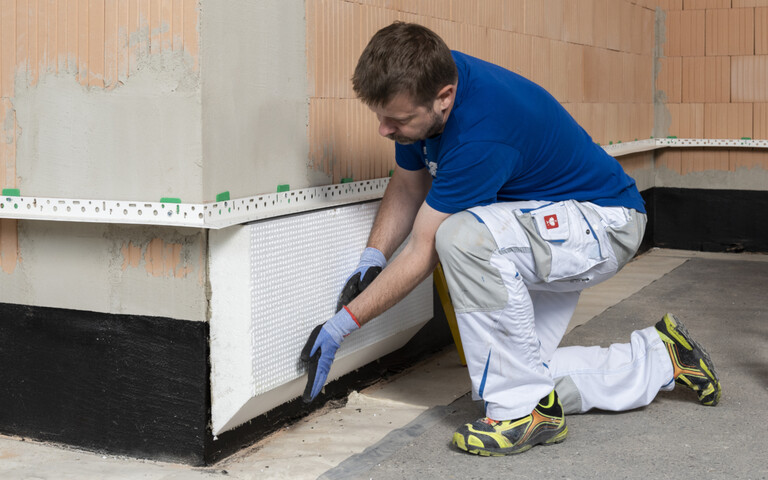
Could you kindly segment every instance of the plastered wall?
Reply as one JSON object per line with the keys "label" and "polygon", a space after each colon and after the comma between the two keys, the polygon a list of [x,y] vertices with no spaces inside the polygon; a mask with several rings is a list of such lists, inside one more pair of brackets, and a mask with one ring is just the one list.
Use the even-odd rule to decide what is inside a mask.
{"label": "plastered wall", "polygon": [[202,53],[202,108],[203,120],[204,196],[209,202],[220,192],[229,191],[233,198],[275,192],[278,185],[289,185],[291,189],[331,183],[331,177],[308,167],[307,125],[309,120],[309,105],[307,96],[305,2],[295,0],[202,0],[203,12],[201,17]]}
{"label": "plastered wall", "polygon": [[394,166],[394,148],[392,142],[378,136],[374,115],[354,97],[350,80],[358,56],[374,32],[396,20],[425,24],[442,36],[450,47],[498,64],[532,79],[550,91],[591,135],[595,141],[603,144],[649,138],[653,129],[653,68],[655,37],[655,1],[603,0],[487,0],[476,2],[453,0],[395,1],[389,0],[314,0],[306,2],[307,32],[307,57],[309,81],[309,159],[313,168],[332,177],[335,183],[346,177],[356,180],[384,177]]}
{"label": "plastered wall", "polygon": [[[176,197],[189,202],[202,202],[202,131],[199,36],[200,3],[195,0],[0,0],[0,188],[18,188],[22,195],[73,198],[120,199],[159,201],[161,197]],[[0,301],[4,302],[114,313],[154,315],[193,320],[206,320],[206,234],[202,230],[10,220],[0,218]]]}
{"label": "plastered wall", "polygon": [[3,187],[18,187],[25,195],[75,198],[154,199],[169,196],[201,201],[201,117],[200,112],[198,4],[195,0],[160,1],[156,0],[1,0],[0,5],[0,98],[0,125],[4,139],[0,162],[0,181]]}
{"label": "plastered wall", "polygon": [[199,229],[40,221],[18,221],[18,249],[20,253],[12,273],[0,272],[0,302],[121,314],[156,316],[195,321],[205,321],[207,313],[207,233]]}
{"label": "plastered wall", "polygon": [[[768,0],[666,0],[658,2],[662,9],[656,98],[659,111],[656,128],[659,136],[669,135],[684,138],[768,139]],[[657,155],[655,185],[660,186],[765,190],[768,186],[768,152],[764,149],[665,149]]]}

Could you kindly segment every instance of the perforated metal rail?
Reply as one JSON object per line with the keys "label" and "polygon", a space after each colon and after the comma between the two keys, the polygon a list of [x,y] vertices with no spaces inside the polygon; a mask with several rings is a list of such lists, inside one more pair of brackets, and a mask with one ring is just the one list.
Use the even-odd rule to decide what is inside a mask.
{"label": "perforated metal rail", "polygon": [[[377,199],[382,197],[390,178],[377,179],[301,189],[209,203],[182,203],[54,198],[22,196],[16,192],[0,196],[0,218],[84,222],[160,225],[217,229],[262,219]],[[606,145],[603,149],[614,157],[669,147],[762,148],[768,148],[768,140],[735,139],[696,139],[658,138]]]}
{"label": "perforated metal rail", "polygon": [[160,225],[217,229],[229,226],[267,218],[320,209],[381,198],[389,182],[388,178],[379,179],[308,188],[209,203],[182,203],[73,199],[17,196],[3,195],[0,199],[0,218],[30,219],[60,221]]}

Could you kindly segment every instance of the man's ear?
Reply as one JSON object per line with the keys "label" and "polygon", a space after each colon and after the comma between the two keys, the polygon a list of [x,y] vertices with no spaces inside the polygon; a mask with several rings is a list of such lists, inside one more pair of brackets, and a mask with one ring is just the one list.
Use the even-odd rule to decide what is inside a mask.
{"label": "man's ear", "polygon": [[452,105],[455,98],[456,90],[457,85],[453,84],[449,84],[441,88],[438,93],[436,99],[439,103],[439,109],[442,111],[449,109]]}

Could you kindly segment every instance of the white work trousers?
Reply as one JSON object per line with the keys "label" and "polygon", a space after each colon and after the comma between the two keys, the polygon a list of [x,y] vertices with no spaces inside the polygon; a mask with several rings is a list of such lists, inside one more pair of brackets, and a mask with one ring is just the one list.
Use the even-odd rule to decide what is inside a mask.
{"label": "white work trousers", "polygon": [[594,408],[621,411],[648,405],[660,390],[673,388],[671,361],[654,327],[632,332],[629,343],[607,347],[558,347],[576,306],[581,290],[610,278],[631,258],[639,245],[645,225],[645,215],[622,207],[600,207],[594,204],[567,201],[498,203],[454,214],[443,222],[436,236],[437,248],[447,279],[472,382],[473,398],[485,401],[487,416],[497,420],[513,419],[528,415],[539,401],[555,387],[567,413],[582,413]]}

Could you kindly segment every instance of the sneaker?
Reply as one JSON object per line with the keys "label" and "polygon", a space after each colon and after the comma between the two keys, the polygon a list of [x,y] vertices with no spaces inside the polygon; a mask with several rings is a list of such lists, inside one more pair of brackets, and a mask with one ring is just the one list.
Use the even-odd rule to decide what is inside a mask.
{"label": "sneaker", "polygon": [[702,405],[713,406],[718,404],[721,394],[721,387],[712,362],[707,352],[696,342],[690,336],[684,325],[673,314],[667,313],[655,326],[669,353],[674,369],[674,378],[676,383],[687,387],[697,392],[699,401]]}
{"label": "sneaker", "polygon": [[565,440],[567,435],[567,429],[562,406],[554,390],[549,395],[541,400],[530,415],[514,420],[496,421],[486,417],[461,427],[453,435],[453,444],[462,450],[483,456],[500,456],[521,453],[538,444],[549,445],[559,443]]}

